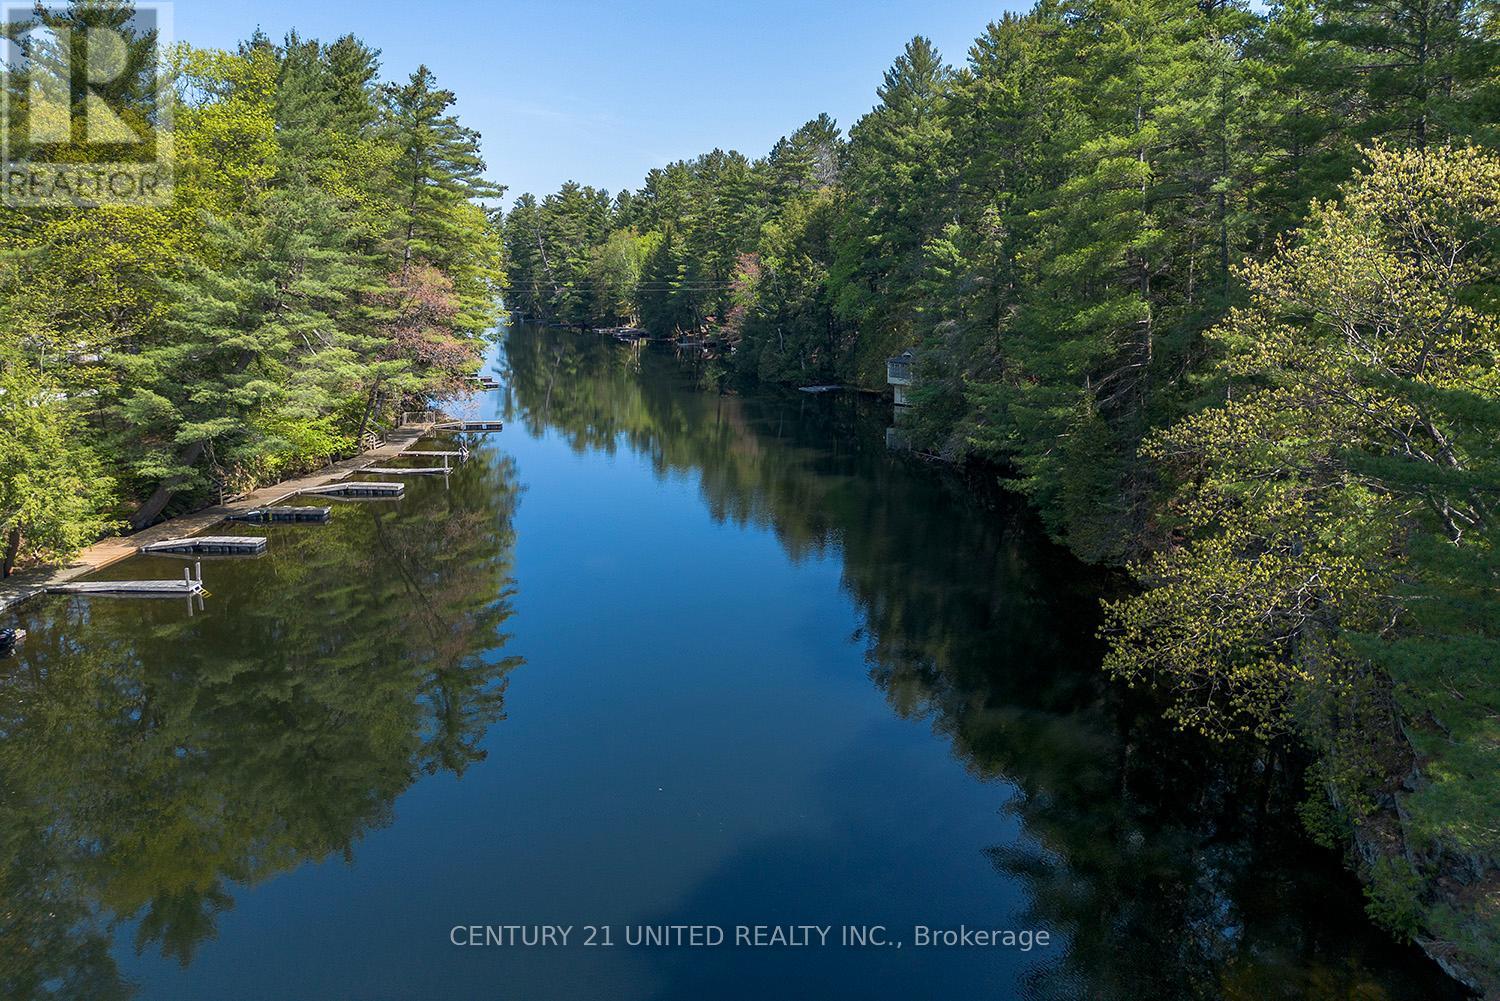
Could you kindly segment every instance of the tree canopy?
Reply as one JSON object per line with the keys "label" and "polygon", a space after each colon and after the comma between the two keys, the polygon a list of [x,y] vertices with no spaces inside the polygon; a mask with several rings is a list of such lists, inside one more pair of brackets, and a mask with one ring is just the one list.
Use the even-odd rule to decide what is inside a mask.
{"label": "tree canopy", "polygon": [[[280,44],[258,34],[232,52],[181,47],[166,68],[180,101],[174,121],[176,190],[170,205],[9,210],[0,221],[0,379],[37,389],[9,397],[32,408],[3,423],[0,448],[20,456],[4,475],[25,480],[45,464],[50,502],[35,490],[24,506],[37,514],[5,514],[12,547],[23,557],[62,558],[117,521],[143,527],[167,513],[314,467],[355,450],[364,432],[390,426],[397,412],[457,386],[478,367],[485,336],[498,317],[503,276],[498,228],[484,203],[504,190],[485,179],[478,136],[452,116],[453,97],[424,66],[399,85],[380,83],[378,54],[350,35],[325,43],[290,33]],[[92,21],[91,4],[45,13],[54,29]],[[58,439],[42,456],[33,427]],[[19,39],[27,24],[6,26]]]}

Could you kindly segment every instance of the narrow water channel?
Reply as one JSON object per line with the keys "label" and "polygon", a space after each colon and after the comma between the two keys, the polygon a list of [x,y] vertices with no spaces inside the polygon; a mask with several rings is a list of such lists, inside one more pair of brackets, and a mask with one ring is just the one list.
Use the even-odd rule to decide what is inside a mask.
{"label": "narrow water channel", "polygon": [[[48,597],[18,610],[31,638],[0,667],[0,995],[14,999],[692,999],[739,998],[1438,999],[1458,996],[1430,962],[1371,928],[1353,880],[1297,832],[1290,798],[1244,757],[1176,736],[1100,679],[1094,624],[1100,578],[1045,541],[1022,506],[975,492],[884,446],[889,409],[860,398],[760,390],[718,395],[669,353],[556,330],[517,329],[494,362],[505,388],[476,399],[472,414],[507,420],[452,477],[410,477],[403,500],[335,503],[331,523],[235,527],[272,540],[264,558],[205,560],[205,601]],[[571,925],[568,945],[455,945],[455,926]],[[918,947],[915,926],[1047,932],[1047,945]],[[691,924],[723,927],[724,945],[628,945],[632,928]],[[830,927],[827,945],[736,945],[738,925]],[[181,577],[182,558],[138,557],[109,569],[109,577]],[[845,926],[881,926],[887,945],[842,946]]]}

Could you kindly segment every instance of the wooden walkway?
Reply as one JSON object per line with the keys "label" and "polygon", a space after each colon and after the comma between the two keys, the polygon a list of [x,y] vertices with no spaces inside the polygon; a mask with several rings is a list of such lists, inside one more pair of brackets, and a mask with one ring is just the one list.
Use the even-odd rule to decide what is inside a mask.
{"label": "wooden walkway", "polygon": [[0,612],[55,587],[70,583],[135,554],[141,546],[191,535],[204,531],[234,516],[275,505],[291,497],[340,480],[371,465],[395,458],[432,433],[435,424],[428,422],[405,426],[391,433],[384,444],[352,458],[340,461],[308,475],[258,489],[228,504],[218,505],[172,519],[130,535],[106,538],[82,551],[68,567],[31,569],[0,581]]}

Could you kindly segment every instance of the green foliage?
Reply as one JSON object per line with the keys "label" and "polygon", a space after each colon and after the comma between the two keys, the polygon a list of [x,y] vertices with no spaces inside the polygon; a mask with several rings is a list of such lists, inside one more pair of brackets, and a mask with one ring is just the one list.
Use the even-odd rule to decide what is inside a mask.
{"label": "green foliage", "polygon": [[[1471,147],[1398,151],[1377,147],[1339,202],[1318,203],[1296,239],[1243,271],[1250,298],[1212,332],[1231,391],[1227,399],[1151,437],[1145,449],[1176,487],[1167,507],[1177,540],[1134,568],[1145,591],[1111,605],[1109,669],[1121,678],[1158,685],[1171,694],[1174,717],[1213,736],[1292,731],[1321,753],[1319,775],[1337,808],[1358,828],[1393,798],[1401,803],[1401,842],[1425,854],[1455,859],[1500,858],[1500,811],[1491,780],[1500,769],[1499,595],[1495,549],[1500,530],[1500,320],[1497,316],[1500,156]],[[1378,870],[1371,905],[1405,934],[1414,926],[1409,873]],[[1474,919],[1494,922],[1493,902],[1475,902]]]}
{"label": "green foliage", "polygon": [[403,268],[420,258],[440,267],[450,267],[463,256],[466,245],[464,239],[472,199],[501,197],[504,188],[485,180],[478,133],[461,125],[448,109],[457,101],[454,92],[438,88],[432,72],[423,65],[402,85],[389,84],[384,90],[383,115],[384,134],[399,150],[390,178],[396,203],[393,234],[398,241]]}
{"label": "green foliage", "polygon": [[759,253],[741,269],[754,268],[753,290],[747,285],[746,317],[737,362],[740,367],[768,380],[806,384],[836,381],[849,374],[852,340],[848,326],[838,318],[828,287],[828,273],[834,253],[837,204],[831,191],[825,189],[794,199],[762,230]]}
{"label": "green foliage", "polygon": [[1500,50],[1492,33],[1495,5],[1487,0],[1460,2],[1425,0],[1400,0],[1376,3],[1369,0],[1327,0],[1314,35],[1354,54],[1359,117],[1352,132],[1355,139],[1398,141],[1418,147],[1460,140],[1480,134],[1494,140],[1494,118],[1485,119],[1486,97],[1491,101],[1500,64]]}
{"label": "green foliage", "polygon": [[[5,250],[0,251],[0,357],[45,374],[46,386],[70,400],[68,428],[76,451],[101,467],[86,506],[127,507],[136,526],[148,524],[171,505],[200,501],[215,483],[243,488],[310,468],[353,449],[365,430],[460,384],[482,356],[483,336],[498,319],[503,278],[499,229],[481,202],[503,191],[484,179],[477,137],[450,113],[455,99],[422,67],[405,84],[381,86],[376,53],[351,35],[326,44],[291,34],[279,46],[259,33],[232,52],[181,48],[173,53],[174,85],[186,97],[176,113],[174,143],[178,179],[173,204],[158,208],[41,209],[7,213],[0,221]],[[81,530],[57,536],[35,555],[63,558],[104,527],[85,519]],[[94,17],[82,4],[59,17]]]}
{"label": "green foliage", "polygon": [[927,38],[914,37],[886,74],[877,94],[881,102],[852,128],[842,177],[847,199],[839,233],[837,259],[831,272],[838,315],[858,329],[852,375],[860,385],[880,385],[884,382],[885,360],[922,336],[928,263],[922,249],[943,223],[944,195],[948,186],[946,149],[951,133],[946,116],[952,72]]}
{"label": "green foliage", "polygon": [[[505,219],[505,241],[511,281],[506,303],[528,317],[579,326],[636,323],[661,336],[706,334],[738,344],[750,307],[763,304],[764,294],[748,300],[743,275],[746,258],[776,252],[764,242],[786,238],[783,216],[832,187],[838,176],[841,147],[837,126],[824,114],[779,141],[767,157],[752,162],[739,153],[720,150],[650,171],[639,192],[623,191],[612,200],[606,192],[571,182],[539,201],[530,193],[519,197]],[[823,296],[826,282],[822,272],[802,287]],[[815,253],[825,269],[828,249]],[[796,349],[787,349],[788,358],[796,361]],[[738,365],[754,371],[759,362]],[[786,303],[795,312],[804,304]]]}
{"label": "green foliage", "polygon": [[1423,879],[1406,859],[1382,856],[1372,865],[1367,877],[1367,911],[1374,920],[1397,934],[1404,940],[1409,941],[1417,934],[1421,926],[1422,910],[1419,896]]}
{"label": "green foliage", "polygon": [[[569,225],[572,185],[541,203],[524,195],[510,213],[508,238],[517,303],[538,319],[582,325],[634,321],[661,335],[718,337],[736,369],[780,382],[837,381],[881,388],[886,357],[920,346],[915,415],[905,424],[920,447],[952,459],[979,458],[1008,468],[1008,483],[1035,501],[1051,529],[1087,559],[1118,563],[1164,542],[1153,508],[1157,474],[1138,449],[1149,434],[1221,396],[1222,376],[1211,363],[1221,346],[1202,336],[1245,296],[1233,265],[1272,253],[1277,235],[1305,219],[1311,198],[1328,197],[1358,162],[1358,144],[1376,137],[1412,144],[1491,135],[1497,98],[1494,20],[1491,0],[1382,6],[1357,0],[1292,0],[1261,11],[1243,3],[1201,4],[1178,0],[1043,0],[1030,12],[991,23],[956,71],[920,36],[907,45],[877,88],[878,103],[842,141],[826,115],[802,126],[756,162],[722,150],[652,171],[639,191],[620,194],[607,227]],[[636,279],[632,309],[624,308],[620,277],[584,272],[617,232],[659,234]],[[826,189],[833,200],[810,226],[806,199]],[[742,281],[743,261],[753,259],[754,281]]]}
{"label": "green foliage", "polygon": [[641,236],[630,228],[612,231],[602,244],[594,248],[588,265],[587,284],[594,298],[595,314],[609,321],[617,322],[631,319],[635,309],[635,296],[646,262],[656,241]]}
{"label": "green foliage", "polygon": [[0,576],[8,576],[20,550],[34,559],[65,558],[114,525],[103,513],[112,485],[92,451],[77,437],[80,426],[75,403],[41,372],[0,355],[0,552]]}

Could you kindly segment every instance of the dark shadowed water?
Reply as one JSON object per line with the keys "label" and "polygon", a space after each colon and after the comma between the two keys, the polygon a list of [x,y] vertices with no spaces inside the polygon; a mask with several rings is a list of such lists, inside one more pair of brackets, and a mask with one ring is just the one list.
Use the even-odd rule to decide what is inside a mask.
{"label": "dark shadowed water", "polygon": [[[1338,858],[1307,846],[1290,817],[1294,799],[1250,756],[1175,736],[1100,679],[1095,629],[1099,579],[1045,541],[1019,505],[982,496],[884,447],[889,411],[873,400],[758,390],[720,397],[667,352],[638,352],[582,334],[515,331],[498,363],[506,390],[477,399],[471,414],[508,420],[450,480],[413,478],[400,502],[336,503],[331,524],[235,528],[272,540],[263,559],[205,561],[205,601],[49,597],[19,610],[31,639],[0,671],[0,997],[246,1001],[726,998],[1428,999],[1454,996],[1430,962],[1374,931]],[[468,945],[468,926],[571,925],[567,946]],[[919,947],[917,927],[1011,929],[1033,944]],[[641,925],[719,925],[724,945],[632,946]],[[789,935],[811,945],[736,945],[737,926],[832,926]],[[138,556],[105,577],[181,577],[182,559]],[[884,945],[842,946],[843,926],[883,926]]]}

